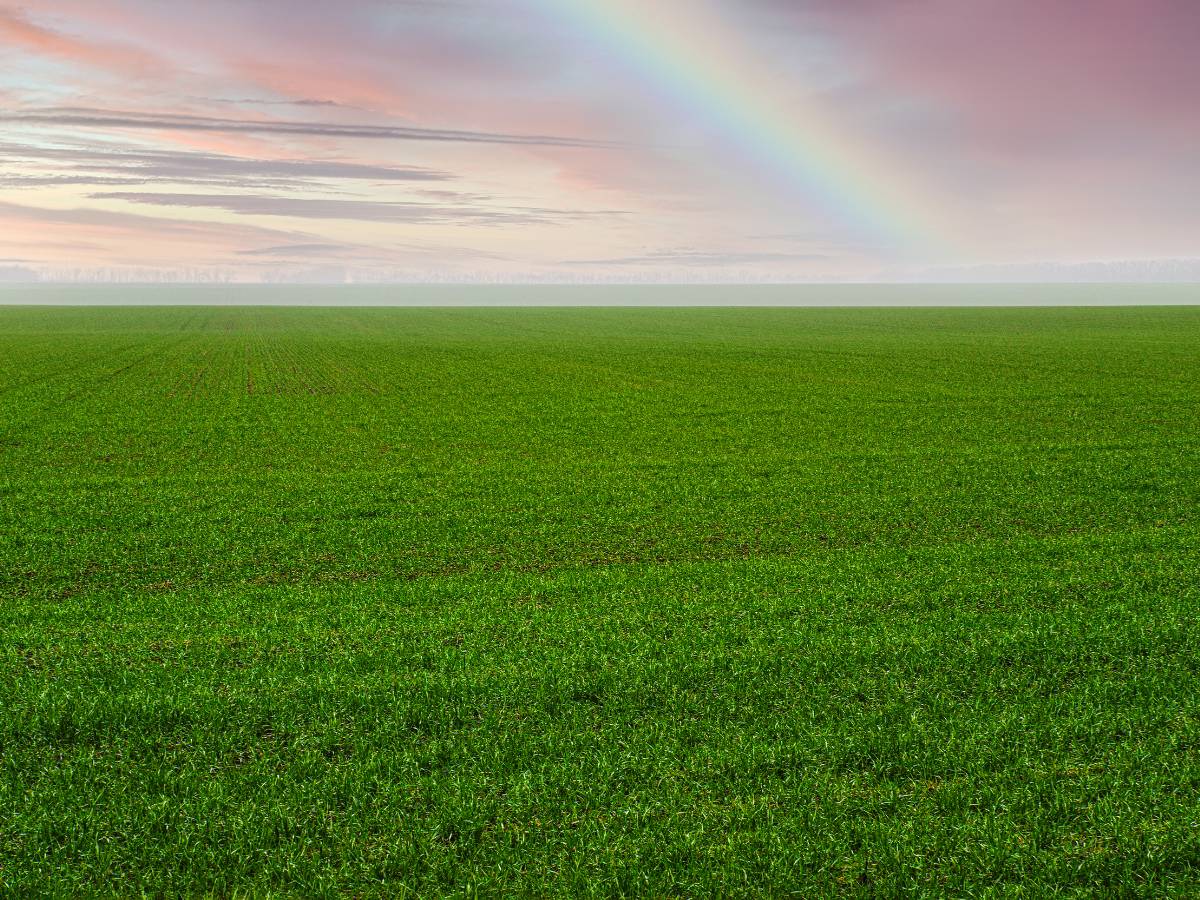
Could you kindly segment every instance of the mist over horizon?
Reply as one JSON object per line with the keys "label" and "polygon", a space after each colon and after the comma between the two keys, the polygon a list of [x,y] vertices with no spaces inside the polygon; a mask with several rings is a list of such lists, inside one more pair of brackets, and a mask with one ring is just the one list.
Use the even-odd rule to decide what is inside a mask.
{"label": "mist over horizon", "polygon": [[505,286],[560,287],[635,287],[742,286],[816,288],[824,286],[860,286],[897,287],[927,285],[1032,286],[1079,285],[1200,285],[1200,259],[1132,260],[1071,263],[1039,263],[938,268],[878,274],[874,277],[852,277],[803,280],[785,277],[769,278],[753,271],[737,270],[715,274],[666,272],[568,277],[553,273],[542,276],[508,276],[485,273],[431,273],[419,278],[406,273],[358,272],[335,268],[316,270],[251,274],[211,269],[173,270],[61,268],[34,269],[19,265],[0,266],[0,287],[115,285],[145,286],[168,285],[228,285],[272,287],[418,287],[422,286],[471,287]]}

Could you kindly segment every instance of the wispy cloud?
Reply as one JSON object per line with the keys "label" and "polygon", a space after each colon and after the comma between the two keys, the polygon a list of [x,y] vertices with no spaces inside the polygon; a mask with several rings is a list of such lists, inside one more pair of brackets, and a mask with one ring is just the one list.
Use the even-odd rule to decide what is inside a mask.
{"label": "wispy cloud", "polygon": [[302,107],[321,109],[341,109],[354,111],[359,113],[364,112],[363,108],[328,99],[308,98],[271,99],[246,97],[238,98],[209,97],[195,98],[203,103],[219,104],[233,106]]}
{"label": "wispy cloud", "polygon": [[98,192],[88,195],[94,200],[115,200],[162,207],[209,208],[242,215],[410,224],[434,224],[509,225],[575,221],[603,216],[624,215],[621,211],[564,210],[547,208],[488,208],[465,205],[455,206],[396,201],[349,200],[251,194],[201,194],[134,192]]}
{"label": "wispy cloud", "polygon": [[151,75],[161,77],[172,69],[159,57],[133,46],[83,38],[66,34],[33,22],[20,10],[0,6],[0,37],[3,43],[43,56],[48,56],[71,63],[143,77]]}
{"label": "wispy cloud", "polygon": [[780,252],[736,252],[685,250],[662,250],[643,254],[612,258],[569,260],[565,264],[575,266],[615,267],[672,265],[676,266],[703,267],[741,266],[768,263],[796,263],[829,260],[831,256],[824,254],[804,254]]}
{"label": "wispy cloud", "polygon": [[15,175],[1,174],[0,179],[0,188],[28,189],[32,188],[61,187],[77,185],[96,186],[134,186],[146,184],[144,179],[123,177],[112,177],[97,175]]}
{"label": "wispy cloud", "polygon": [[55,108],[38,110],[23,110],[0,115],[0,123],[111,130],[191,131],[364,139],[373,140],[467,143],[549,147],[616,148],[619,143],[550,135],[505,133],[386,125],[348,124],[314,121],[277,121],[221,118],[193,115],[150,114],[79,108]]}
{"label": "wispy cloud", "polygon": [[[62,237],[71,229],[77,229],[78,233],[99,235],[119,232],[127,238],[143,235],[148,242],[165,238],[212,238],[243,245],[272,241],[276,243],[301,242],[310,236],[301,231],[270,228],[257,225],[232,223],[216,223],[156,217],[92,207],[62,208],[46,208],[0,200],[0,232],[10,228],[9,234],[22,234],[22,229],[40,226],[49,229],[46,233],[60,236],[53,242],[63,246],[87,249],[98,245],[80,241],[63,242]],[[41,239],[29,243],[38,246],[50,246],[51,240]],[[139,249],[131,243],[130,250]]]}
{"label": "wispy cloud", "polygon": [[178,183],[211,183],[243,186],[296,186],[320,180],[363,180],[379,182],[444,182],[454,178],[450,173],[423,167],[368,164],[333,160],[252,158],[210,153],[179,151],[153,151],[126,149],[98,149],[76,146],[43,146],[32,144],[2,143],[0,147],[0,162],[10,166],[31,162],[68,171],[73,184],[114,183],[102,181],[98,176],[130,179],[124,183],[163,181]]}
{"label": "wispy cloud", "polygon": [[237,251],[239,256],[292,258],[333,255],[343,252],[347,249],[344,245],[327,243],[302,243],[241,250]]}

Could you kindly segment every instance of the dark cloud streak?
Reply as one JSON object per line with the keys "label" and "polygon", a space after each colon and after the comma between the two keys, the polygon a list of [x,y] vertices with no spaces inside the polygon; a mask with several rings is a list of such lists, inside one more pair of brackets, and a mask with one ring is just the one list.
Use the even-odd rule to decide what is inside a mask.
{"label": "dark cloud streak", "polygon": [[432,129],[404,126],[326,123],[311,121],[267,121],[219,118],[188,115],[166,115],[71,108],[54,108],[45,110],[11,112],[0,116],[0,123],[95,129],[146,129],[160,131],[181,131],[347,138],[375,140],[441,142],[570,148],[617,148],[618,143],[548,135],[512,134],[450,129]]}
{"label": "dark cloud streak", "polygon": [[267,189],[293,189],[329,180],[358,180],[389,183],[397,182],[436,183],[454,180],[454,176],[447,172],[420,167],[378,165],[330,160],[300,159],[261,159],[200,152],[127,150],[98,150],[81,147],[47,147],[0,143],[0,163],[9,170],[32,164],[44,170],[0,176],[0,184],[16,187],[76,184],[89,185],[146,185],[156,182]]}

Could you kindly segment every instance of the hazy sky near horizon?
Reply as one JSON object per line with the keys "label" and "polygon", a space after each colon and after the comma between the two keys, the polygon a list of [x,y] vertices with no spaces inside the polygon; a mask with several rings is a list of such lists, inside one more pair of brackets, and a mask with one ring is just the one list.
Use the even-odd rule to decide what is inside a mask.
{"label": "hazy sky near horizon", "polygon": [[0,4],[0,272],[182,270],[257,279],[789,279],[892,278],[945,268],[1197,257],[1200,232],[1200,3],[1195,0],[640,0],[21,0]]}

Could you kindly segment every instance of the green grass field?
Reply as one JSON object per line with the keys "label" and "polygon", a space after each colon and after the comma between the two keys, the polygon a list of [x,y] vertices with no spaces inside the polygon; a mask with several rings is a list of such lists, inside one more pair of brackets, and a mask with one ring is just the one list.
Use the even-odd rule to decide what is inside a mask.
{"label": "green grass field", "polygon": [[0,895],[530,895],[1197,896],[1200,884],[1200,308],[968,310],[140,309],[0,308]]}

